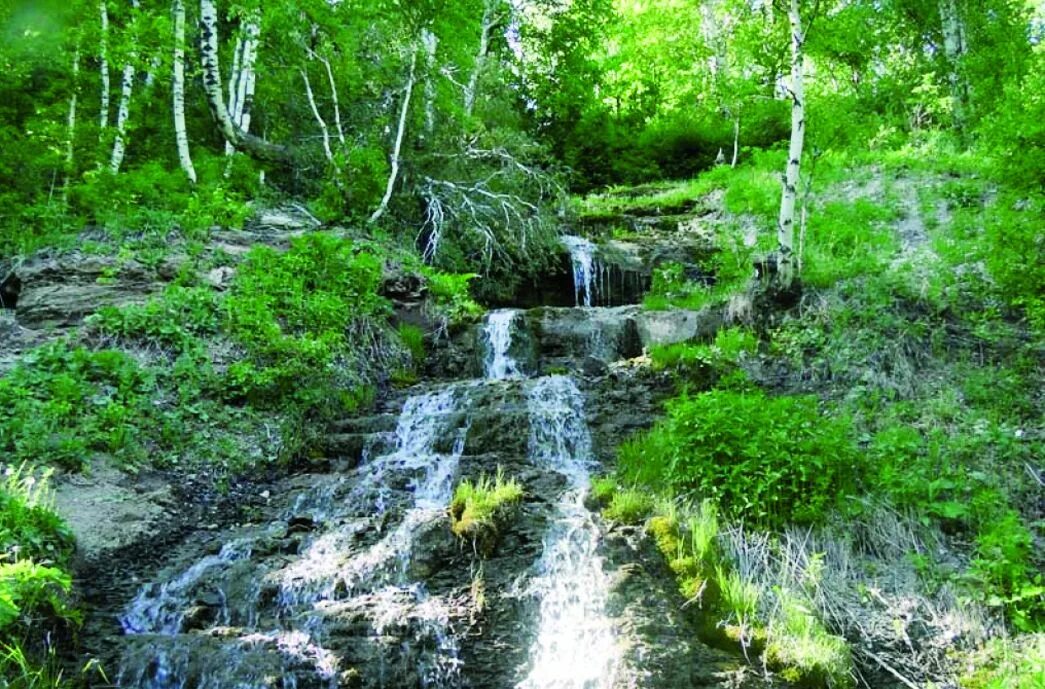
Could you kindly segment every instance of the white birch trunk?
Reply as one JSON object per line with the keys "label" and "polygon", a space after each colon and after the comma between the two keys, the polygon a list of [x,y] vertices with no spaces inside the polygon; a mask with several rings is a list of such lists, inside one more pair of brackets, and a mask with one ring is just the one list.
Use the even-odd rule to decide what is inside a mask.
{"label": "white birch trunk", "polygon": [[109,26],[107,6],[107,0],[101,0],[99,4],[101,23],[101,31],[99,39],[99,57],[101,81],[99,126],[103,133],[108,125],[110,102],[110,93],[111,87],[108,60],[108,32]]}
{"label": "white birch trunk", "polygon": [[67,120],[67,130],[65,164],[65,172],[62,191],[63,206],[68,204],[68,194],[75,161],[75,135],[77,119],[79,65],[80,61],[80,50],[78,42],[74,52],[71,72],[72,90],[69,100]]}
{"label": "white birch trunk", "polygon": [[435,116],[436,85],[434,77],[438,45],[438,37],[432,32],[426,29],[422,34],[422,41],[425,47],[426,58],[424,94],[425,99],[424,108],[424,129],[426,136],[430,136],[434,133],[436,121]]}
{"label": "white birch trunk", "polygon": [[[294,157],[292,150],[286,147],[273,144],[250,134],[232,119],[226,106],[222,86],[218,45],[218,15],[214,0],[200,0],[200,26],[201,32],[200,47],[204,89],[208,104],[219,130],[228,142],[259,159],[291,163]],[[244,116],[249,112],[250,96],[244,104]]]}
{"label": "white birch trunk", "polygon": [[180,165],[190,181],[194,186],[197,182],[197,177],[191,157],[186,125],[184,97],[185,85],[185,28],[186,16],[184,0],[174,0],[174,43],[172,89],[172,105],[177,152]]}
{"label": "white birch trunk", "polygon": [[791,135],[788,158],[783,184],[781,205],[778,223],[778,277],[783,287],[790,287],[794,278],[794,242],[795,214],[805,131],[805,113],[803,51],[805,36],[803,32],[798,0],[790,0],[788,16],[791,35],[791,45],[792,53],[790,94],[792,102],[792,114]]}
{"label": "white birch trunk", "polygon": [[330,143],[331,139],[329,129],[318,108],[314,97],[314,93],[305,69],[301,69],[300,72],[305,86],[307,99],[313,114],[319,126],[321,131],[324,153],[328,161],[333,165],[334,163],[334,158]]}
{"label": "white birch trunk", "polygon": [[121,85],[121,95],[117,112],[116,127],[116,133],[110,161],[110,171],[115,174],[119,171],[125,155],[126,147],[126,131],[129,114],[135,71],[133,64],[128,63],[123,70]]}
{"label": "white birch trunk", "polygon": [[[231,66],[228,87],[228,101],[227,108],[233,121],[238,124],[239,120],[238,98],[239,88],[239,84],[242,74],[241,66],[244,47],[244,42],[242,34],[236,38],[235,48],[233,54],[233,61]],[[226,141],[225,148],[225,152],[226,156],[232,156],[236,150],[230,142]]]}
{"label": "white birch trunk", "polygon": [[735,168],[738,160],[740,129],[740,120],[739,116],[734,118],[734,137],[733,150],[731,164],[731,168]]}
{"label": "white birch trunk", "polygon": [[961,62],[966,51],[964,26],[955,0],[939,0],[938,4],[944,41],[944,53],[949,65],[948,77],[951,94],[953,122],[956,129],[963,131],[965,127],[968,96],[968,86],[964,78]]}
{"label": "white birch trunk", "polygon": [[[110,171],[114,174],[118,173],[124,159],[126,150],[126,132],[136,71],[134,64],[137,57],[136,51],[132,49],[122,72],[121,87],[121,94],[117,112],[116,127],[116,133],[110,163]],[[138,20],[137,12],[140,8],[140,0],[130,0],[135,12],[131,22],[132,42],[136,42],[136,24]]]}
{"label": "white birch trunk", "polygon": [[400,169],[400,156],[407,123],[411,98],[415,83],[416,74],[417,50],[416,45],[412,53],[408,77],[404,92],[396,137],[392,152],[390,157],[391,169],[385,193],[378,207],[369,219],[370,224],[377,222],[385,212],[391,199]]}
{"label": "white birch trunk", "polygon": [[495,13],[497,0],[486,0],[481,24],[480,41],[472,71],[464,91],[464,110],[467,117],[473,115],[478,88],[478,83],[485,65],[489,47],[489,38],[496,19]]}
{"label": "white birch trunk", "polygon": [[347,145],[344,134],[339,105],[339,98],[335,78],[329,60],[325,58],[320,58],[324,65],[328,79],[332,97],[336,131],[340,143],[343,148]]}
{"label": "white birch trunk", "polygon": [[250,122],[250,109],[252,104],[256,74],[255,68],[258,51],[260,32],[260,17],[252,16],[246,26],[246,37],[244,47],[236,109],[237,122],[243,131],[249,132]]}

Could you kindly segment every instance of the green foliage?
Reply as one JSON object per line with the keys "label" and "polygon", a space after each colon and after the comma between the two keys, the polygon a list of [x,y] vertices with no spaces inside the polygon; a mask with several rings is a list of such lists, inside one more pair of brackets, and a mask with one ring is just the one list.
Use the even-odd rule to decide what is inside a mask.
{"label": "green foliage", "polygon": [[974,576],[982,578],[991,605],[1004,607],[1013,625],[1021,631],[1039,631],[1045,621],[1045,579],[1033,559],[1034,537],[1015,511],[1008,510],[986,524],[977,537],[976,557],[972,569]]}
{"label": "green foliage", "polygon": [[824,686],[836,689],[854,686],[853,667],[850,648],[843,638],[828,633],[823,624],[804,601],[789,593],[780,593],[778,597],[779,611],[772,619],[767,630],[766,661],[772,667],[779,667],[782,679],[804,686]]}
{"label": "green foliage", "polygon": [[608,505],[602,514],[609,519],[625,524],[638,524],[643,522],[653,509],[653,499],[648,490],[636,487],[615,490]]}
{"label": "green foliage", "polygon": [[167,348],[179,353],[187,351],[199,344],[199,338],[216,335],[221,319],[218,294],[208,287],[185,287],[173,285],[166,289],[161,297],[153,299],[143,305],[132,305],[120,307],[106,306],[87,319],[87,324],[100,334],[121,340]]}
{"label": "green foliage", "polygon": [[156,386],[155,378],[127,354],[113,350],[92,351],[82,347],[73,348],[66,340],[59,340],[31,352],[22,359],[18,366],[0,381],[0,404],[9,411],[0,422],[0,447],[13,461],[52,464],[74,469],[85,467],[92,452],[107,453],[124,462],[134,462],[144,456],[152,410],[148,401]]}
{"label": "green foliage", "polygon": [[437,310],[450,324],[458,325],[475,321],[483,312],[483,308],[473,299],[469,287],[472,280],[479,276],[475,274],[453,274],[427,269],[425,273],[428,280],[428,289]]}
{"label": "green foliage", "polygon": [[993,639],[982,647],[969,655],[960,682],[961,689],[1037,689],[1045,684],[1045,633],[1025,635],[1016,640],[1002,639]]}
{"label": "green foliage", "polygon": [[521,501],[524,494],[522,486],[516,479],[506,479],[500,467],[495,477],[483,475],[476,481],[466,480],[459,483],[454,492],[449,509],[451,518],[451,528],[456,535],[475,540],[485,538],[495,530],[498,520],[503,518],[508,511]]}
{"label": "green foliage", "polygon": [[884,222],[893,218],[889,210],[862,199],[851,202],[830,202],[810,213],[802,270],[802,280],[814,287],[827,287],[839,280],[879,271],[888,263],[897,248],[897,242],[892,231]]}
{"label": "green foliage", "polygon": [[66,606],[65,595],[71,591],[71,577],[60,569],[36,564],[30,560],[21,560],[12,564],[4,563],[0,565],[0,633],[8,632],[8,627],[20,618],[31,613],[39,613],[64,617],[69,617],[75,613]]}
{"label": "green foliage", "polygon": [[649,350],[654,370],[672,370],[683,374],[687,380],[695,380],[700,376],[706,376],[705,382],[714,383],[718,382],[724,377],[736,372],[739,361],[745,356],[755,352],[758,342],[756,337],[748,331],[736,327],[722,329],[717,332],[714,341],[709,344],[697,344],[686,342],[664,345],[658,345]]}
{"label": "green foliage", "polygon": [[254,247],[240,267],[225,305],[229,335],[245,349],[248,357],[230,366],[227,377],[230,393],[260,405],[277,405],[289,400],[308,406],[332,401],[330,383],[338,377],[335,367],[342,358],[362,355],[361,350],[354,348],[355,338],[374,318],[386,315],[389,303],[377,294],[381,278],[381,260],[369,252],[355,250],[350,242],[317,232],[297,238],[285,254],[263,246]]}
{"label": "green foliage", "polygon": [[28,558],[41,562],[51,562],[64,563],[73,551],[72,535],[62,520],[52,510],[47,486],[50,473],[46,472],[39,475],[23,467],[6,466],[0,486],[0,550],[7,558]]}
{"label": "green foliage", "polygon": [[997,199],[986,214],[984,225],[983,254],[989,271],[996,281],[1003,297],[1012,305],[1023,308],[1030,324],[1039,333],[1045,333],[1045,241],[1045,235],[1041,230],[1041,218],[1045,210],[1045,202],[1040,195],[1024,199],[1008,192]]}
{"label": "green foliage", "polygon": [[789,521],[806,522],[819,520],[840,495],[851,488],[857,465],[849,421],[843,418],[834,419],[820,414],[814,397],[769,397],[758,391],[736,392],[717,390],[693,396],[685,394],[667,404],[667,417],[647,433],[630,440],[620,449],[620,468],[625,479],[672,489],[687,495],[702,495],[717,499],[730,514],[760,523],[775,525]]}

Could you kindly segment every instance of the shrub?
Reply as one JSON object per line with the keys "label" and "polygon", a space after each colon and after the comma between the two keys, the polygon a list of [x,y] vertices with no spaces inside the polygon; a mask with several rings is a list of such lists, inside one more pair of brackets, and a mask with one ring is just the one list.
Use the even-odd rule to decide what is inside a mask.
{"label": "shrub", "polygon": [[106,452],[125,462],[136,462],[144,453],[148,424],[145,420],[153,417],[153,412],[146,400],[155,387],[155,379],[126,353],[110,350],[91,351],[81,347],[71,348],[66,340],[59,340],[32,351],[0,382],[0,404],[8,411],[0,421],[0,449],[15,461],[59,465],[77,470],[87,463],[90,452]]}
{"label": "shrub", "polygon": [[667,403],[667,417],[648,432],[625,443],[620,450],[621,475],[627,480],[671,489],[683,495],[698,495],[715,499],[732,515],[771,526],[789,521],[806,522],[818,520],[837,497],[851,486],[856,467],[856,455],[848,419],[832,419],[819,414],[814,397],[769,397],[758,391],[738,392],[717,390],[693,396],[686,394]]}
{"label": "shrub", "polygon": [[280,253],[268,247],[254,247],[240,268],[225,306],[229,334],[247,350],[248,358],[231,366],[227,375],[230,391],[260,405],[281,404],[288,400],[309,407],[329,402],[338,396],[332,386],[337,377],[334,367],[339,358],[354,362],[359,370],[367,368],[362,342],[352,340],[353,331],[365,331],[370,319],[387,314],[390,304],[378,294],[382,271],[380,258],[370,253],[356,250],[351,243],[319,232],[296,238],[287,252]]}

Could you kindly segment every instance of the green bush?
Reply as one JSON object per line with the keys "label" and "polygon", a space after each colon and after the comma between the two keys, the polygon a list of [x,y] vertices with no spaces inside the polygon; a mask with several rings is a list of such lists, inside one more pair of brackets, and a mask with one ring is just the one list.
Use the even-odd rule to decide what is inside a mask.
{"label": "green bush", "polygon": [[87,325],[100,334],[120,339],[171,348],[178,352],[186,351],[199,344],[199,338],[216,334],[220,323],[219,299],[216,293],[208,287],[185,287],[173,285],[166,289],[162,295],[142,305],[130,305],[121,307],[105,306],[87,319]]}
{"label": "green bush", "polygon": [[59,340],[32,351],[6,376],[0,380],[0,403],[7,412],[0,420],[0,451],[6,452],[13,461],[52,464],[74,469],[83,468],[92,452],[109,453],[119,460],[133,463],[143,456],[153,410],[148,400],[156,385],[154,377],[127,354],[112,350],[91,351],[81,347],[72,348],[65,340]]}
{"label": "green bush", "polygon": [[670,489],[681,494],[713,498],[731,515],[771,526],[791,522],[809,522],[819,519],[838,497],[852,487],[858,464],[848,419],[833,419],[819,413],[815,397],[768,397],[760,391],[739,392],[716,390],[693,396],[685,394],[667,403],[667,416],[650,431],[626,442],[620,449],[620,471],[626,480]]}
{"label": "green bush", "polygon": [[64,563],[73,551],[73,536],[60,517],[52,511],[47,485],[50,474],[46,472],[39,475],[23,467],[4,466],[2,480],[0,480],[0,551],[7,557],[30,558],[40,562]]}
{"label": "green bush", "polygon": [[[372,253],[356,250],[351,242],[316,232],[296,239],[284,254],[263,245],[253,248],[239,269],[225,305],[228,334],[246,350],[248,357],[229,367],[227,381],[231,393],[263,406],[280,405],[290,400],[309,406],[330,399],[334,392],[330,384],[338,377],[334,366],[341,360],[363,359],[362,331],[389,313],[389,302],[378,295],[382,272],[382,261]],[[357,368],[366,368],[356,360]]]}

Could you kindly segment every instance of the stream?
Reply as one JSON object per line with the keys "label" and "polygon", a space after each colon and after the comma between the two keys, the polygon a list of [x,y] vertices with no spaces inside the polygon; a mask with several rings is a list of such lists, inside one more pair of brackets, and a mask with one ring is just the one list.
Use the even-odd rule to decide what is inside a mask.
{"label": "stream", "polygon": [[[462,545],[451,541],[446,511],[470,446],[472,425],[497,425],[499,416],[522,419],[529,436],[514,440],[526,456],[516,460],[559,492],[533,508],[541,512],[528,566],[512,574],[512,585],[500,594],[520,610],[515,667],[505,668],[503,685],[523,689],[609,689],[620,685],[621,649],[615,624],[606,611],[611,588],[600,551],[601,528],[583,502],[596,463],[584,409],[584,397],[575,380],[567,375],[532,377],[511,354],[519,310],[490,311],[479,332],[484,378],[421,385],[404,398],[393,428],[370,430],[359,467],[281,496],[277,520],[223,534],[223,546],[142,586],[118,618],[124,637],[115,684],[126,689],[242,689],[358,686],[451,689],[476,685],[461,650],[469,641],[460,586],[449,586],[448,562],[461,559]],[[566,239],[574,263],[577,309],[589,309],[599,298],[590,244]],[[465,575],[476,579],[474,563]]]}

